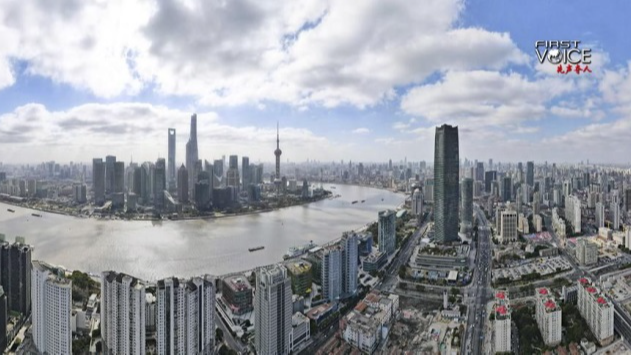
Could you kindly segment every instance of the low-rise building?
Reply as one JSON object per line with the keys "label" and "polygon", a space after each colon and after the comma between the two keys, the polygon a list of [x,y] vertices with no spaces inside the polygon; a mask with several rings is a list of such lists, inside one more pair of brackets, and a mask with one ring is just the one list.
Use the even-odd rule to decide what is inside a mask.
{"label": "low-rise building", "polygon": [[374,251],[363,260],[363,270],[368,273],[373,272],[377,272],[383,267],[384,267],[387,262],[387,254],[383,252],[376,250],[372,250]]}
{"label": "low-rise building", "polygon": [[304,342],[309,341],[310,337],[310,322],[309,318],[302,314],[298,312],[292,316],[292,331],[290,341],[290,347],[292,352],[294,352],[300,348]]}

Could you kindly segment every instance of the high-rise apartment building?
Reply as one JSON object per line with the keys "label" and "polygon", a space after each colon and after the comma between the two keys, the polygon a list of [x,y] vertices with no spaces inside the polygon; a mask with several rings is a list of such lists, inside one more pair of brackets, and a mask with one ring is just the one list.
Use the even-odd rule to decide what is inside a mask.
{"label": "high-rise apartment building", "polygon": [[72,287],[71,281],[65,278],[63,270],[58,270],[42,262],[35,261],[32,263],[31,276],[32,308],[31,319],[32,323],[33,341],[39,352],[45,354],[72,354],[72,331],[71,327]]}
{"label": "high-rise apartment building", "polygon": [[289,354],[291,349],[292,323],[292,314],[293,308],[292,301],[291,280],[285,267],[279,264],[270,267],[258,269],[256,273],[255,318],[255,347],[258,354],[269,354],[284,355]]}
{"label": "high-rise apartment building", "polygon": [[322,254],[321,267],[322,297],[330,301],[335,301],[339,299],[342,293],[342,248],[339,246],[330,246],[325,248]]}
{"label": "high-rise apartment building", "polygon": [[175,278],[168,278],[157,282],[156,311],[156,332],[157,354],[164,355],[187,354],[199,354],[208,355],[213,354],[215,330],[215,297],[214,280],[209,276],[204,277],[195,277],[189,280],[182,280]]}
{"label": "high-rise apartment building", "polygon": [[549,347],[555,346],[561,342],[562,338],[562,313],[561,308],[548,288],[536,288],[536,312],[535,317],[544,342]]}
{"label": "high-rise apartment building", "polygon": [[378,244],[379,250],[389,256],[395,253],[396,247],[396,213],[392,210],[387,210],[378,212]]}
{"label": "high-rise apartment building", "polygon": [[580,265],[586,266],[595,264],[598,260],[598,245],[584,238],[582,238],[577,240],[575,249],[576,257]]}
{"label": "high-rise apartment building", "polygon": [[9,312],[16,312],[26,316],[31,310],[31,263],[32,247],[25,244],[23,240],[16,238],[16,242],[12,244],[4,241],[0,242],[0,283],[7,297],[7,306]]}
{"label": "high-rise apartment building", "polygon": [[619,203],[615,202],[611,202],[610,207],[610,212],[611,228],[617,232],[620,228],[620,207]]}
{"label": "high-rise apartment building", "polygon": [[101,279],[101,335],[106,353],[119,354],[146,354],[145,345],[146,317],[146,300],[145,285],[134,277],[112,271],[102,272]]}
{"label": "high-rise apartment building", "polygon": [[419,188],[417,188],[412,195],[412,201],[411,199],[412,209],[412,214],[418,218],[422,217],[423,211],[423,196]]}
{"label": "high-rise apartment building", "polygon": [[595,218],[596,226],[597,228],[601,228],[605,226],[605,208],[603,203],[601,202],[596,202],[595,207]]}
{"label": "high-rise apartment building", "polygon": [[458,128],[446,125],[436,128],[435,141],[434,164],[434,208],[435,230],[435,240],[444,243],[458,240],[459,204],[459,147]]}
{"label": "high-rise apartment building", "polygon": [[105,202],[105,190],[106,184],[105,179],[106,169],[105,164],[101,158],[94,158],[93,161],[92,175],[94,203],[100,206]]}
{"label": "high-rise apartment building", "polygon": [[592,333],[603,347],[612,342],[614,338],[614,309],[613,305],[606,295],[593,285],[591,280],[587,278],[580,278],[578,284],[578,299],[577,303],[580,313],[586,321]]}
{"label": "high-rise apartment building", "polygon": [[197,170],[198,155],[197,132],[197,115],[193,114],[191,117],[190,130],[190,134],[189,139],[186,145],[186,167],[188,171],[189,179],[188,178],[189,196],[193,195],[192,194],[192,190],[195,184],[195,180],[197,176],[198,171]]}
{"label": "high-rise apartment building", "polygon": [[346,297],[351,296],[356,294],[358,289],[358,274],[359,252],[358,245],[359,239],[356,233],[344,233],[340,243],[342,247],[342,283],[341,290],[342,296]]}
{"label": "high-rise apartment building", "polygon": [[573,195],[566,196],[566,201],[565,216],[571,226],[574,233],[581,233],[581,200],[577,196]]}
{"label": "high-rise apartment building", "polygon": [[176,153],[176,130],[173,128],[168,128],[168,152],[167,169],[167,173],[168,187],[170,191],[174,191],[176,187],[177,174],[176,169],[176,159],[175,161]]}
{"label": "high-rise apartment building", "polygon": [[495,294],[493,309],[494,317],[493,325],[494,331],[494,353],[505,352],[511,352],[511,309],[508,297],[505,291],[500,291]]}

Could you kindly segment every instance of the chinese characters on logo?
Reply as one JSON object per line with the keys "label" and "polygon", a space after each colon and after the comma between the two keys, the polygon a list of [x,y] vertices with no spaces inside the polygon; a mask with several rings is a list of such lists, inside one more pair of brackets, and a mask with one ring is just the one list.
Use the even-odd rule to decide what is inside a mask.
{"label": "chinese characters on logo", "polygon": [[581,67],[579,63],[574,67],[570,64],[568,64],[564,69],[563,65],[559,64],[557,68],[557,73],[562,74],[568,74],[572,72],[573,70],[576,74],[587,73],[592,73],[591,68],[590,70],[589,65],[584,66],[586,67]]}

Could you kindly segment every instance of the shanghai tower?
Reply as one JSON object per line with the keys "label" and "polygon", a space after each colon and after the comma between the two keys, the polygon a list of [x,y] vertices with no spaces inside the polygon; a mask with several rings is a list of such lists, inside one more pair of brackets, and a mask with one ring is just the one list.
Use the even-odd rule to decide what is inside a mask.
{"label": "shanghai tower", "polygon": [[446,124],[436,128],[435,139],[434,172],[434,199],[435,241],[446,243],[458,240],[459,202],[459,153],[458,128]]}
{"label": "shanghai tower", "polygon": [[[188,185],[190,190],[194,187],[198,171],[196,171],[196,168],[198,160],[197,128],[197,118],[196,114],[191,115],[190,134],[189,139],[186,145],[186,167],[188,171]],[[189,196],[191,194],[189,190]]]}

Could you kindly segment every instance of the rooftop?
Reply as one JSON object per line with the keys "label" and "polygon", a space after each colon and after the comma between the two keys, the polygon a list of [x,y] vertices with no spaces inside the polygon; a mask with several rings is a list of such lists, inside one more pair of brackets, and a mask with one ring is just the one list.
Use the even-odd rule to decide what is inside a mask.
{"label": "rooftop", "polygon": [[231,276],[224,279],[224,285],[226,285],[234,291],[238,292],[250,290],[252,289],[252,287],[247,279],[243,276]]}

